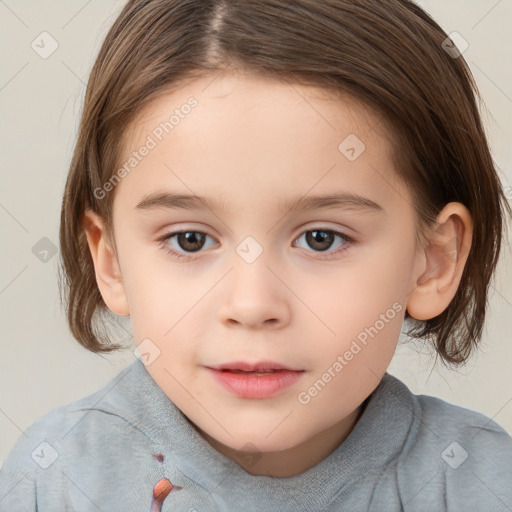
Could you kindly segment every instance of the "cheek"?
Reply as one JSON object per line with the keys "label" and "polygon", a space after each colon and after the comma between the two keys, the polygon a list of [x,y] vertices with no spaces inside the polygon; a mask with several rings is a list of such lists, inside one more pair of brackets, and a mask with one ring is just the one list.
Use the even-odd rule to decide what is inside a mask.
{"label": "cheek", "polygon": [[316,336],[322,348],[315,354],[316,366],[307,385],[321,389],[322,398],[314,400],[319,408],[333,400],[339,404],[342,396],[344,404],[358,405],[351,398],[364,396],[370,393],[389,365],[395,351],[402,327],[408,283],[406,277],[411,263],[404,260],[402,251],[399,258],[396,251],[387,249],[372,253],[372,260],[362,258],[350,265],[350,272],[341,271],[326,282],[322,291],[314,287],[305,300],[324,322],[314,320],[321,334]]}
{"label": "cheek", "polygon": [[310,320],[316,323],[324,339],[331,340],[334,345],[340,341],[355,337],[366,328],[378,322],[378,326],[382,327],[380,320],[383,316],[386,323],[385,331],[390,333],[392,323],[394,332],[400,332],[402,318],[405,313],[405,301],[408,291],[407,269],[410,264],[397,260],[393,256],[380,253],[379,257],[373,257],[371,261],[362,259],[358,262],[353,262],[328,277],[320,286],[318,280],[315,287],[310,283],[303,283],[301,297],[317,317]]}
{"label": "cheek", "polygon": [[398,302],[395,306],[384,310],[383,316],[376,314],[381,309],[377,308],[350,317],[348,322],[338,321],[339,330],[335,342],[328,345],[324,344],[316,354],[315,370],[301,388],[297,397],[300,410],[307,410],[309,414],[321,419],[321,426],[326,427],[352,412],[375,388],[388,367],[396,348],[401,329],[403,316],[405,311]]}
{"label": "cheek", "polygon": [[205,335],[206,317],[204,313],[206,303],[213,307],[207,294],[212,285],[200,284],[197,279],[178,277],[176,272],[159,275],[160,271],[153,269],[153,273],[134,275],[129,287],[134,291],[129,300],[132,329],[137,344],[144,343],[159,356],[150,366],[156,380],[159,373],[163,375],[165,386],[169,385],[164,368],[177,378],[181,377],[193,378],[194,368],[201,355],[201,345],[207,339]]}
{"label": "cheek", "polygon": [[186,291],[181,288],[173,280],[171,274],[153,263],[145,263],[143,258],[137,258],[134,252],[126,260],[126,268],[130,270],[123,274],[123,280],[130,311],[130,317],[135,340],[138,344],[147,337],[154,341],[171,339],[175,326],[179,327],[180,318],[184,316],[189,308]]}

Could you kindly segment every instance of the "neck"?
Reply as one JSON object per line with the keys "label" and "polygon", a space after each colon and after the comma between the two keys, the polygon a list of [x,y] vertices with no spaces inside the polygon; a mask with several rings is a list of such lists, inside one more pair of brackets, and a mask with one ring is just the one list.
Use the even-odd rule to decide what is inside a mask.
{"label": "neck", "polygon": [[291,477],[308,470],[323,460],[336,450],[352,431],[364,410],[365,402],[350,414],[337,423],[318,433],[302,443],[291,448],[280,451],[257,453],[238,451],[219,442],[194,425],[199,434],[212,446],[218,451],[238,464],[248,473],[254,475],[277,477]]}

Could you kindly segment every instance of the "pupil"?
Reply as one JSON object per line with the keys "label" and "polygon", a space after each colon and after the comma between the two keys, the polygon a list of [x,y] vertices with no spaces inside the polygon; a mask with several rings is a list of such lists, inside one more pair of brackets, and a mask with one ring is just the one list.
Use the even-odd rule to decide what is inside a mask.
{"label": "pupil", "polygon": [[333,242],[334,234],[329,232],[316,230],[306,233],[307,242],[311,247],[320,251],[324,251],[328,249]]}
{"label": "pupil", "polygon": [[[179,239],[178,240],[179,244],[183,249],[188,250],[195,250],[200,249],[204,242],[204,234],[200,234],[196,232],[185,232],[178,235]],[[187,244],[192,244],[192,247],[187,247]]]}

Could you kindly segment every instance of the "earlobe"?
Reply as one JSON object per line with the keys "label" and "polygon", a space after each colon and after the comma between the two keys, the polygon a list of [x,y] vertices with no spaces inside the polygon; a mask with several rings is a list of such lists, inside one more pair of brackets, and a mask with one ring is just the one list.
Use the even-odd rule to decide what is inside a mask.
{"label": "earlobe", "polygon": [[105,303],[110,310],[118,315],[125,316],[129,316],[129,309],[118,260],[114,250],[111,247],[106,235],[104,227],[104,223],[100,216],[91,210],[87,210],[84,214],[83,219],[83,224],[95,269],[96,282]]}
{"label": "earlobe", "polygon": [[421,267],[422,271],[417,278],[407,303],[407,312],[414,318],[418,320],[427,320],[439,315],[447,308],[457,291],[468,256],[472,241],[473,225],[471,215],[466,207],[460,203],[452,202],[446,205],[437,217],[437,224],[429,238],[429,242],[418,255],[422,263]]}

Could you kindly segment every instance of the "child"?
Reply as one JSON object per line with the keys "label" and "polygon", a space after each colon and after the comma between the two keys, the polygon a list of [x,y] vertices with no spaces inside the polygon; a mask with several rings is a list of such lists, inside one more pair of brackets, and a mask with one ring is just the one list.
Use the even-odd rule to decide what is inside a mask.
{"label": "child", "polygon": [[511,215],[486,140],[476,104],[478,92],[465,61],[442,29],[419,7],[407,0],[129,0],[106,37],[90,77],[77,142],[63,200],[60,237],[69,326],[83,347],[99,353],[118,349],[98,327],[103,312],[130,317],[139,357],[98,392],[50,412],[32,424],[11,451],[0,472],[0,510],[203,511],[503,511],[512,509],[512,439],[498,424],[481,414],[429,396],[415,395],[387,371],[405,319],[411,336],[429,340],[446,365],[463,365],[478,344],[485,318],[487,289],[499,257],[506,215]]}

